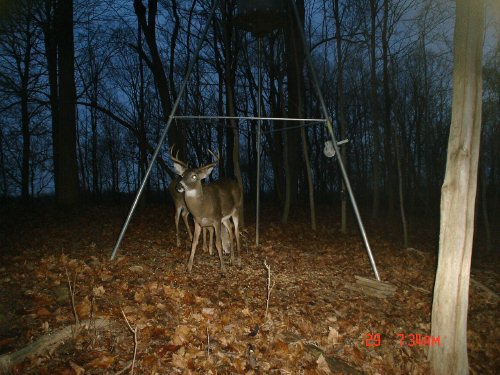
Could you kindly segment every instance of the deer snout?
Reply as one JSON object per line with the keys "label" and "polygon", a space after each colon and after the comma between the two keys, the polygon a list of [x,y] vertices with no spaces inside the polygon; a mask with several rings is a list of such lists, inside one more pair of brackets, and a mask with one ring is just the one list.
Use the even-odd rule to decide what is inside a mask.
{"label": "deer snout", "polygon": [[180,181],[176,184],[175,189],[176,191],[180,193],[184,193],[185,189],[184,185],[183,185],[182,181]]}

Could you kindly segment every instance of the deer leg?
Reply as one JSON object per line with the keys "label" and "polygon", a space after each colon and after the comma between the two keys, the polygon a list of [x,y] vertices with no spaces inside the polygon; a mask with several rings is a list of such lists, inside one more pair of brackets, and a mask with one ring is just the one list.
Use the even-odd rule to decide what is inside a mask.
{"label": "deer leg", "polygon": [[241,267],[240,248],[240,247],[239,226],[238,228],[239,220],[239,214],[237,211],[232,217],[234,225],[234,231],[236,239],[237,255],[237,264],[240,268]]}
{"label": "deer leg", "polygon": [[195,221],[195,225],[193,239],[192,243],[191,252],[189,259],[188,266],[188,272],[190,273],[192,269],[194,258],[195,253],[199,238],[201,230],[201,226]]}
{"label": "deer leg", "polygon": [[233,235],[231,238],[231,246],[233,246],[234,236],[234,226],[231,221],[232,220],[228,220],[227,222],[230,228],[229,231],[229,233]]}
{"label": "deer leg", "polygon": [[207,227],[203,227],[203,244],[202,248],[204,252],[207,252],[208,248],[207,250],[207,232],[208,228]]}
{"label": "deer leg", "polygon": [[188,221],[188,217],[189,213],[187,210],[184,209],[180,212],[182,212],[182,216],[183,220],[188,232],[190,240],[192,241],[193,237]]}
{"label": "deer leg", "polygon": [[214,229],[212,227],[208,227],[207,229],[209,232],[209,254],[212,255],[213,255],[213,239]]}
{"label": "deer leg", "polygon": [[182,209],[181,207],[177,207],[175,213],[175,217],[176,235],[176,239],[177,247],[180,247],[181,245],[180,241],[179,226],[179,221]]}
{"label": "deer leg", "polygon": [[235,265],[234,258],[233,237],[231,224],[230,223],[230,219],[223,221],[222,223],[228,232],[230,244],[230,254],[231,264]]}
{"label": "deer leg", "polygon": [[221,269],[221,273],[225,274],[225,269],[223,261],[222,251],[221,230],[221,222],[217,221],[214,226],[215,230],[215,241],[220,261]]}

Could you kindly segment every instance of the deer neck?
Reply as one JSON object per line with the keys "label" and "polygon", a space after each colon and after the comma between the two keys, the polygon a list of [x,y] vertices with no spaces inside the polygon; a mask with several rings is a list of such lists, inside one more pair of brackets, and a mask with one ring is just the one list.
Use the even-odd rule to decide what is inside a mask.
{"label": "deer neck", "polygon": [[198,188],[192,190],[190,195],[186,193],[185,198],[186,204],[195,221],[196,222],[203,227],[208,226],[213,226],[220,218],[219,212],[217,208],[217,202],[213,198],[213,192],[208,190],[204,192],[202,188],[198,189]]}
{"label": "deer neck", "polygon": [[190,189],[185,191],[184,196],[186,203],[186,204],[191,212],[192,212],[195,217],[198,212],[199,211],[200,211],[204,203],[204,199],[203,188],[200,184],[200,186],[194,189]]}

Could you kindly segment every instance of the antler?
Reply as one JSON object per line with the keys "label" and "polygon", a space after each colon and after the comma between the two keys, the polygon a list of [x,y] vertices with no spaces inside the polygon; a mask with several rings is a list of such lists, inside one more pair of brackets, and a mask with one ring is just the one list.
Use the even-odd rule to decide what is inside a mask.
{"label": "antler", "polygon": [[217,150],[217,155],[216,155],[209,149],[208,151],[214,158],[215,159],[212,164],[216,165],[217,164],[219,163],[220,156],[218,151]]}
{"label": "antler", "polygon": [[172,159],[172,161],[176,162],[186,168],[186,169],[189,168],[187,164],[184,162],[178,159],[179,149],[177,152],[175,156],[175,158],[172,154],[173,148],[174,150],[175,145],[172,145],[170,148],[168,153],[170,158]]}

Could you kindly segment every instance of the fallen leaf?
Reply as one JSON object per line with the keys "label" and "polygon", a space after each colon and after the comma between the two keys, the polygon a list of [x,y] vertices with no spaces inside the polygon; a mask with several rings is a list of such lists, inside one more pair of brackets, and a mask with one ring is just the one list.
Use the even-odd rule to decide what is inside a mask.
{"label": "fallen leaf", "polygon": [[158,289],[158,282],[156,281],[154,281],[147,284],[147,288],[151,293],[156,294],[156,293]]}
{"label": "fallen leaf", "polygon": [[215,313],[215,312],[214,308],[202,308],[202,313],[206,318],[211,319],[214,317]]}
{"label": "fallen leaf", "polygon": [[35,313],[38,317],[45,316],[49,316],[53,314],[46,308],[44,307],[40,307],[42,308],[38,308]]}
{"label": "fallen leaf", "polygon": [[156,350],[156,354],[161,357],[163,357],[166,353],[171,352],[175,352],[182,346],[172,344],[168,344],[160,347]]}
{"label": "fallen leaf", "polygon": [[77,304],[75,308],[78,315],[78,317],[83,318],[88,317],[90,316],[91,304],[90,300],[89,299],[87,295],[81,302]]}
{"label": "fallen leaf", "polygon": [[184,303],[188,305],[190,305],[194,304],[196,300],[194,295],[191,293],[187,292],[184,294],[183,301]]}
{"label": "fallen leaf", "polygon": [[244,317],[245,316],[250,316],[251,314],[250,310],[248,309],[250,308],[245,308],[241,311]]}
{"label": "fallen leaf", "polygon": [[81,375],[85,373],[85,369],[82,367],[78,365],[72,361],[69,362],[71,368],[72,368],[75,374],[76,375]]}
{"label": "fallen leaf", "polygon": [[289,351],[289,347],[287,343],[283,342],[283,341],[278,339],[278,340],[275,341],[273,347],[281,356],[285,356],[288,355]]}
{"label": "fallen leaf", "polygon": [[95,287],[93,288],[93,292],[94,296],[99,297],[103,296],[105,294],[105,290],[103,286],[98,286],[100,287]]}
{"label": "fallen leaf", "polygon": [[140,273],[142,273],[144,270],[145,269],[141,266],[139,265],[136,265],[129,267],[129,270],[133,272]]}
{"label": "fallen leaf", "polygon": [[203,316],[201,314],[197,313],[192,313],[190,317],[194,320],[199,323],[200,322],[204,320]]}
{"label": "fallen leaf", "polygon": [[141,359],[141,365],[144,366],[151,366],[158,361],[158,358],[154,355],[147,355]]}
{"label": "fallen leaf", "polygon": [[322,374],[332,374],[332,372],[326,360],[323,355],[322,353],[318,358],[316,362],[318,371]]}
{"label": "fallen leaf", "polygon": [[337,330],[335,328],[331,327],[329,327],[328,339],[327,340],[328,345],[332,345],[332,346],[338,343],[339,334]]}
{"label": "fallen leaf", "polygon": [[171,363],[176,367],[181,368],[183,369],[187,367],[188,362],[186,358],[179,354],[175,353],[172,355],[172,359]]}
{"label": "fallen leaf", "polygon": [[96,358],[87,364],[89,367],[96,368],[100,368],[105,369],[110,367],[113,363],[115,359],[115,357],[113,356],[103,355],[101,356]]}
{"label": "fallen leaf", "polygon": [[144,291],[140,290],[138,291],[136,291],[134,295],[134,300],[137,302],[143,302],[145,297]]}
{"label": "fallen leaf", "polygon": [[173,336],[172,343],[175,345],[181,345],[187,342],[188,342],[188,336],[190,332],[190,330],[188,326],[184,325],[178,325]]}

